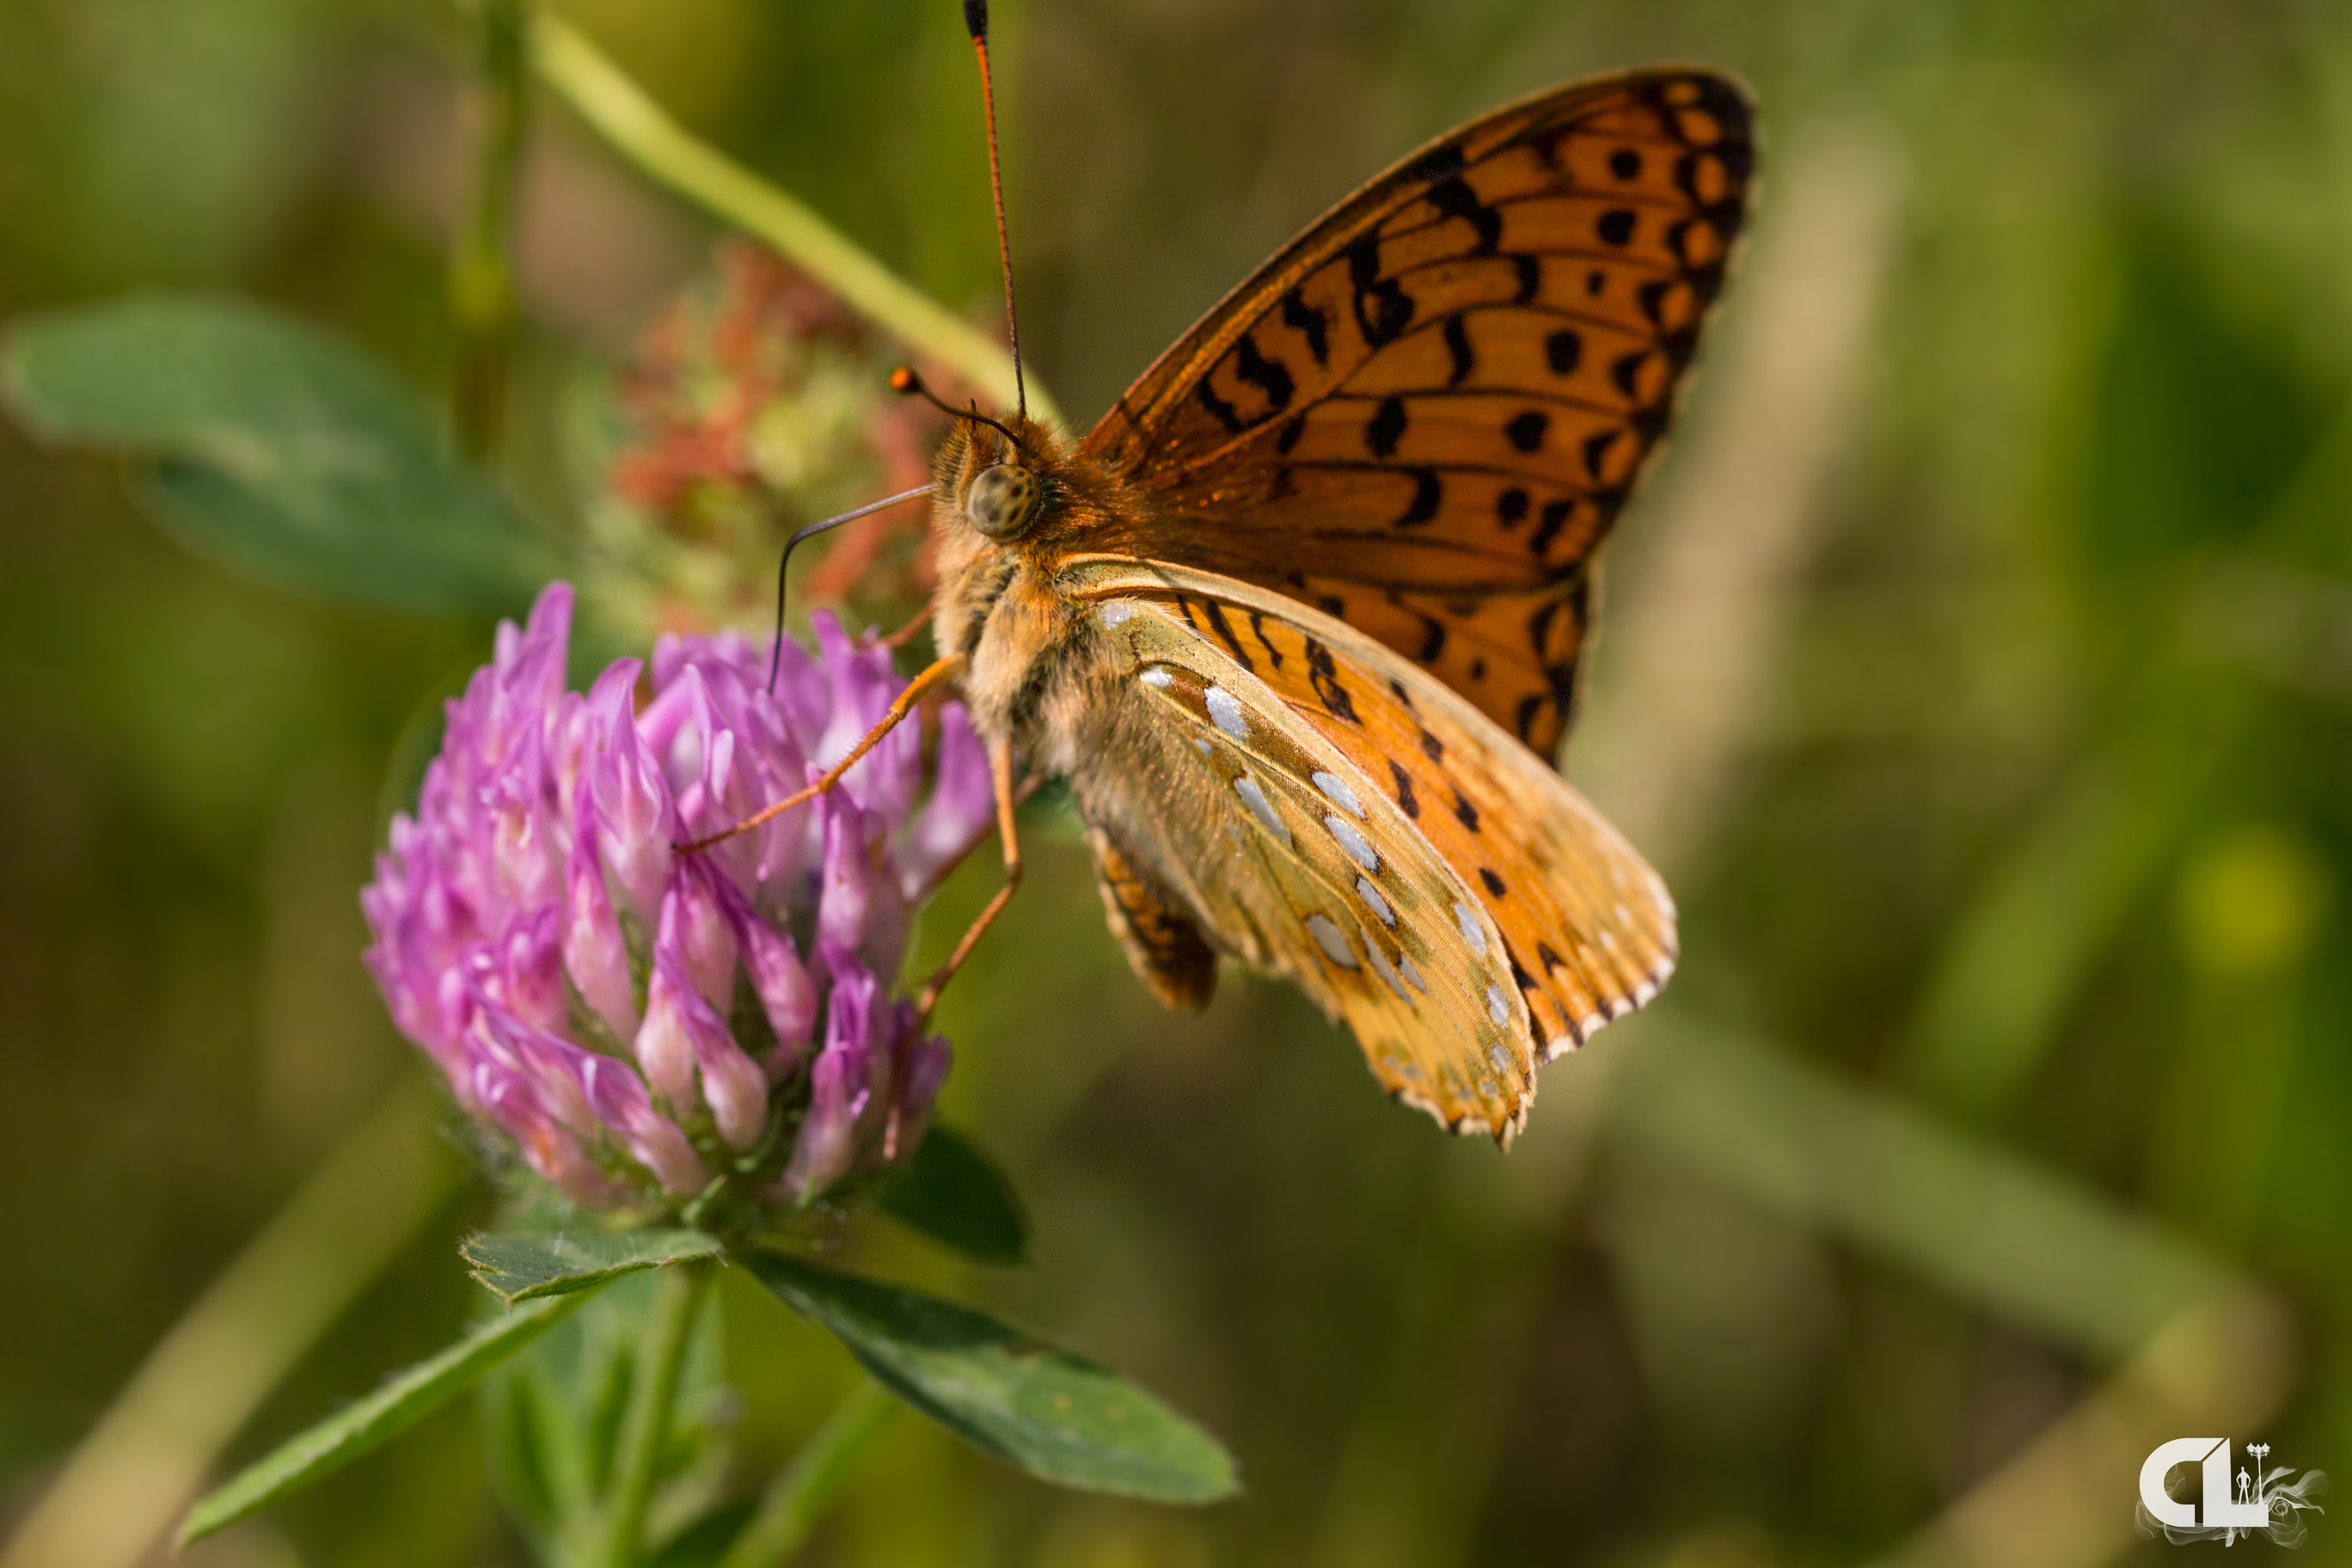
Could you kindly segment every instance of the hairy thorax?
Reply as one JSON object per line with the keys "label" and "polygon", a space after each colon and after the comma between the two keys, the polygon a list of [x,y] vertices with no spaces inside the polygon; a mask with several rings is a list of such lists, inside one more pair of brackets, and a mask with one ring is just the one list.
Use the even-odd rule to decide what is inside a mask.
{"label": "hairy thorax", "polygon": [[1034,514],[1015,538],[990,539],[973,523],[971,510],[974,480],[992,465],[1015,459],[1009,442],[992,429],[960,427],[941,447],[935,471],[940,489],[932,517],[940,582],[932,627],[941,655],[960,653],[970,661],[960,683],[975,728],[983,740],[1009,740],[1031,768],[1064,777],[1076,773],[1087,744],[1092,696],[1113,677],[1107,648],[1092,620],[1057,587],[1057,569],[1068,557],[1129,533],[1136,503],[1124,486],[1097,465],[1077,458],[1056,433],[1032,421],[1016,421],[1018,461],[1035,475]]}

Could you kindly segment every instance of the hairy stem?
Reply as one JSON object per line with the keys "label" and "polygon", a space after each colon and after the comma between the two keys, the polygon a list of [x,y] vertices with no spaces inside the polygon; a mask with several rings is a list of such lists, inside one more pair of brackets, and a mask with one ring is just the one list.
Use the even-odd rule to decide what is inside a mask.
{"label": "hairy stem", "polygon": [[[650,177],[720,219],[772,246],[914,352],[943,363],[987,395],[1009,405],[1017,395],[1013,363],[1003,344],[915,288],[789,193],[772,185],[687,132],[582,33],[553,14],[541,14],[532,24],[530,60],[543,80],[614,148]],[[1039,416],[1057,420],[1059,412],[1032,377],[1029,399]]]}
{"label": "hairy stem", "polygon": [[667,1436],[681,1363],[709,1269],[706,1262],[677,1264],[661,1270],[658,1291],[637,1355],[635,1378],[623,1424],[604,1520],[599,1568],[631,1568],[642,1561],[646,1514],[658,1476],[660,1457]]}
{"label": "hairy stem", "polygon": [[755,1515],[732,1543],[719,1568],[780,1568],[805,1541],[814,1525],[899,1405],[869,1380],[833,1414],[770,1486]]}
{"label": "hairy stem", "polygon": [[524,125],[529,28],[523,0],[474,0],[478,34],[478,72],[468,94],[465,115],[474,155],[468,204],[453,245],[447,282],[458,341],[452,420],[460,448],[478,460],[494,454],[502,435],[507,374],[517,310],[511,250],[514,197]]}

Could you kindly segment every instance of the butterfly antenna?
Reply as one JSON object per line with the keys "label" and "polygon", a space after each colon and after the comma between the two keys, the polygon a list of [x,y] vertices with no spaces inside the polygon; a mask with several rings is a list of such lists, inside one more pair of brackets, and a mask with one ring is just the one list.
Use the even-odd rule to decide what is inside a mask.
{"label": "butterfly antenna", "polygon": [[979,412],[976,406],[958,409],[937,396],[910,367],[902,364],[894,368],[888,375],[888,384],[892,390],[901,395],[919,397],[952,418],[984,425],[1002,434],[1018,450],[1018,437],[1008,426]]}
{"label": "butterfly antenna", "polygon": [[772,695],[780,671],[786,594],[786,574],[792,552],[805,540],[868,515],[932,493],[936,485],[925,485],[866,505],[799,530],[788,539],[780,561],[777,587],[775,626],[767,689]]}
{"label": "butterfly antenna", "polygon": [[1026,419],[1025,389],[1018,342],[1017,314],[1014,308],[1013,285],[998,148],[998,139],[987,38],[988,16],[986,0],[963,0],[964,18],[976,52],[982,90],[993,207],[1005,288],[1009,342],[1016,386],[1017,405],[1020,416]]}

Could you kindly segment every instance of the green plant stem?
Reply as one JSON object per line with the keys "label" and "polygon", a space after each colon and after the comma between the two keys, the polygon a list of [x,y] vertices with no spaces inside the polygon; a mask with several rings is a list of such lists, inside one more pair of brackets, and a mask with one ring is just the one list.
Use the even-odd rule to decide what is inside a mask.
{"label": "green plant stem", "polygon": [[503,432],[505,395],[517,308],[511,250],[514,198],[524,127],[530,28],[524,0],[474,0],[478,31],[478,74],[469,90],[466,116],[474,155],[468,205],[453,244],[448,282],[450,304],[457,332],[457,360],[453,395],[453,423],[460,448],[478,460],[494,454]]}
{"label": "green plant stem", "polygon": [[662,1271],[654,1308],[639,1349],[629,1405],[625,1415],[605,1516],[601,1568],[631,1568],[642,1560],[644,1527],[658,1473],[684,1353],[710,1268],[706,1262],[677,1265]]}
{"label": "green plant stem", "polygon": [[[1010,405],[1016,396],[1013,363],[1004,345],[912,286],[794,196],[769,184],[686,131],[583,34],[554,15],[541,14],[533,19],[530,60],[542,79],[613,147],[651,177],[724,221],[774,247],[913,351],[934,358],[998,402]],[[1033,374],[1028,387],[1032,413],[1051,421],[1061,416]]]}
{"label": "green plant stem", "polygon": [[805,1444],[769,1488],[755,1515],[732,1543],[719,1568],[779,1568],[801,1546],[871,1444],[899,1408],[898,1402],[869,1380],[846,1401]]}

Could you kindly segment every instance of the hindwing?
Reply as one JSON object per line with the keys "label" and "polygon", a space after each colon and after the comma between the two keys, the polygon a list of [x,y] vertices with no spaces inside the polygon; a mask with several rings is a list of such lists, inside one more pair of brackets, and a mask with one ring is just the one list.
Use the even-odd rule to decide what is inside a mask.
{"label": "hindwing", "polygon": [[[1576,790],[1457,694],[1364,633],[1268,590],[1169,563],[1097,556],[1066,563],[1060,585],[1075,599],[1147,606],[1183,637],[1195,662],[1213,658],[1230,670],[1227,689],[1262,691],[1281,704],[1283,717],[1315,739],[1314,755],[1345,759],[1342,776],[1391,837],[1402,834],[1445,868],[1445,885],[1460,890],[1480,919],[1457,919],[1454,958],[1506,977],[1542,1060],[1580,1044],[1601,1025],[1647,1003],[1671,973],[1676,955],[1675,910],[1661,879]],[[1444,917],[1446,904],[1433,898],[1423,906]]]}
{"label": "hindwing", "polygon": [[[1096,706],[1097,748],[1118,765],[1082,767],[1077,781],[1080,808],[1125,864],[1105,869],[1105,882],[1147,881],[1153,900],[1173,902],[1223,952],[1295,980],[1331,1016],[1349,1024],[1383,1088],[1458,1131],[1479,1127],[1506,1143],[1523,1123],[1539,1057],[1524,998],[1512,982],[1502,937],[1478,898],[1370,775],[1323,736],[1217,638],[1201,634],[1164,594],[1093,594],[1078,584],[1109,649],[1108,670],[1118,689]],[[1160,958],[1129,941],[1139,966],[1161,969]]]}

